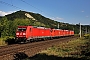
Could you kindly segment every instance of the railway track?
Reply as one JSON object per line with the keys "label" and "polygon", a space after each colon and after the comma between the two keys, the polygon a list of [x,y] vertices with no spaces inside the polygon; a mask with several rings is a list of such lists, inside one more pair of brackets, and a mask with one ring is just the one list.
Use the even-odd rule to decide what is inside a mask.
{"label": "railway track", "polygon": [[73,39],[76,39],[76,37],[65,37],[67,38],[62,38],[51,40],[43,41],[31,43],[23,44],[18,44],[12,45],[1,47],[0,48],[0,60],[12,60],[17,58],[18,57],[14,56],[20,52],[22,52],[26,54],[27,56],[28,54],[28,57],[32,56],[36,54],[42,50],[44,50],[50,47],[51,46],[56,45],[63,42],[67,42]]}

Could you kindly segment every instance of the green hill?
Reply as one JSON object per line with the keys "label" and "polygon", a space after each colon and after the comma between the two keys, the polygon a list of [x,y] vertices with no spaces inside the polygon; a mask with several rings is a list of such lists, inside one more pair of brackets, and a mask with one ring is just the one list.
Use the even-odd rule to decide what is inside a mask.
{"label": "green hill", "polygon": [[[72,25],[67,23],[57,22],[57,21],[52,20],[43,16],[41,14],[38,14],[38,13],[32,13],[32,12],[21,11],[21,10],[14,13],[5,16],[6,16],[8,20],[12,20],[12,21],[16,19],[19,19],[21,20],[24,19],[24,20],[29,19],[31,21],[31,24],[30,25],[36,25],[36,26],[45,26],[45,27],[50,27],[50,28],[57,28],[58,23],[60,24],[60,29],[70,29],[70,30],[74,30],[70,28],[67,28],[67,26],[70,26],[71,27],[70,25]],[[32,16],[36,20],[34,20],[32,18],[30,18],[25,15],[26,13]],[[33,24],[32,24],[33,23]],[[65,26],[66,26],[66,27]],[[64,28],[65,27],[65,28]]]}
{"label": "green hill", "polygon": [[[17,12],[7,15],[6,16],[8,20],[23,19],[25,20],[28,19],[31,21],[33,22],[30,24],[31,26],[34,21],[34,24],[33,25],[39,26],[35,24],[40,24],[40,26],[50,27],[54,28],[58,28],[56,26],[58,22],[45,17],[37,13],[28,12],[24,11],[17,11]],[[32,16],[35,20],[33,20],[33,19],[26,16],[25,14],[28,14]]]}
{"label": "green hill", "polygon": [[[0,17],[0,33],[2,37],[7,36],[15,36],[15,31],[16,33],[17,26],[25,26],[29,25],[38,26],[43,26],[49,28],[53,28],[57,29],[59,23],[59,28],[62,29],[74,30],[77,35],[79,32],[79,25],[78,24],[76,25],[71,24],[67,23],[58,22],[50,19],[51,18],[47,18],[38,13],[29,12],[23,11],[20,10],[20,11],[15,12],[11,14],[5,15],[7,16]],[[86,26],[82,26],[83,28],[84,30]],[[89,24],[87,27],[90,28]]]}

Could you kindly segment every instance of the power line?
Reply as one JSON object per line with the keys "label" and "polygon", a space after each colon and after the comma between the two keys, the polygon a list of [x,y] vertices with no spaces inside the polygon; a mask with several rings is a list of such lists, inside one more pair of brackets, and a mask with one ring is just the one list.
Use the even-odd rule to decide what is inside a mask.
{"label": "power line", "polygon": [[20,0],[23,2],[27,4],[28,5],[29,5],[34,8],[42,12],[43,13],[44,13],[53,17],[55,17],[53,15],[43,12],[42,10],[34,6],[27,2],[23,0]]}
{"label": "power line", "polygon": [[32,5],[23,0],[20,0],[25,3],[38,10],[42,12],[43,12],[43,11]]}
{"label": "power line", "polygon": [[[11,0],[11,4],[8,3],[3,1],[0,1],[1,4],[3,4],[14,7],[15,8],[22,10],[25,10],[12,4],[12,0]],[[51,16],[54,17],[53,15],[43,12],[42,10],[34,6],[23,0],[20,0],[25,3],[38,10],[41,11],[41,12]]]}
{"label": "power line", "polygon": [[[22,10],[22,8],[16,6],[12,4],[12,0],[11,0],[11,4],[8,3],[3,1],[0,1],[1,4],[3,4],[14,7],[15,8]],[[51,16],[53,17],[55,17],[51,15],[42,11],[42,10],[34,6],[23,0],[20,0],[25,3],[38,10],[41,11],[41,12]],[[23,9],[23,10],[24,10],[25,9]]]}
{"label": "power line", "polygon": [[22,9],[16,6],[3,1],[0,1],[0,3],[10,6],[15,7],[13,8]]}
{"label": "power line", "polygon": [[[28,5],[29,5],[34,8],[42,12],[43,13],[44,13],[50,16],[54,17],[54,16],[48,13],[44,12],[40,9],[32,5],[24,0],[20,0],[23,2]],[[58,25],[58,30],[59,28],[59,23]],[[51,17],[50,19],[52,19]]]}

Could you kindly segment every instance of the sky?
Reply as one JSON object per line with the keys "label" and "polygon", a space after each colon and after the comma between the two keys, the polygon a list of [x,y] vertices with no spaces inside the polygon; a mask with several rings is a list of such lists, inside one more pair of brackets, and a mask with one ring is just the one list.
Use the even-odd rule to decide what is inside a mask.
{"label": "sky", "polygon": [[8,14],[10,14],[14,12],[19,11],[19,10],[31,12],[38,13],[46,17],[54,20],[60,22],[68,23],[73,24],[77,24],[81,23],[83,25],[90,25],[90,0],[0,0],[0,16],[4,16]]}

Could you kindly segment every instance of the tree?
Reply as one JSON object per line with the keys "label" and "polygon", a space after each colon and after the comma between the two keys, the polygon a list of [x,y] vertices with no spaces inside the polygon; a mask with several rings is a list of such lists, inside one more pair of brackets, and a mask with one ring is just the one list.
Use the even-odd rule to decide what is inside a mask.
{"label": "tree", "polygon": [[9,32],[9,22],[6,17],[3,17],[0,21],[0,29],[1,35],[2,37],[7,36],[8,36]]}

